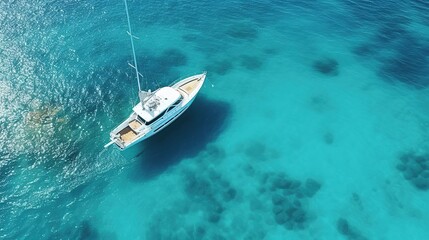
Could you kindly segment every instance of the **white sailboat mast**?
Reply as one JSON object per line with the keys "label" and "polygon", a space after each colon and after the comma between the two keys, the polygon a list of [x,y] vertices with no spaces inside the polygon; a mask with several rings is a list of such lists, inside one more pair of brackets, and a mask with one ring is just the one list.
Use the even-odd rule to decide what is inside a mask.
{"label": "white sailboat mast", "polygon": [[134,45],[133,39],[134,37],[132,34],[131,26],[130,21],[129,13],[128,11],[127,0],[124,0],[126,11],[128,26],[129,29],[128,34],[130,37],[132,49],[134,62],[134,66],[131,66],[135,69],[136,73],[137,82],[138,82],[139,95],[140,97],[141,88],[140,83],[139,72],[138,70],[136,57]]}

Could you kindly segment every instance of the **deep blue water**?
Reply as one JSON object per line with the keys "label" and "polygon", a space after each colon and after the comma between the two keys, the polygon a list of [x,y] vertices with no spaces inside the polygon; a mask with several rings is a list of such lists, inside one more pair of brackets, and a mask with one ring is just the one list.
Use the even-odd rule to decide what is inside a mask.
{"label": "deep blue water", "polygon": [[145,88],[155,89],[179,78],[208,70],[208,80],[190,109],[173,124],[149,140],[124,153],[113,148],[103,149],[111,130],[126,117],[137,102],[137,87],[133,70],[128,65],[132,60],[123,1],[88,0],[36,1],[7,0],[0,3],[0,239],[429,239],[429,78],[429,2],[421,0],[388,1],[350,0],[302,1],[293,0],[275,1],[169,1],[128,1],[130,13],[139,65]]}

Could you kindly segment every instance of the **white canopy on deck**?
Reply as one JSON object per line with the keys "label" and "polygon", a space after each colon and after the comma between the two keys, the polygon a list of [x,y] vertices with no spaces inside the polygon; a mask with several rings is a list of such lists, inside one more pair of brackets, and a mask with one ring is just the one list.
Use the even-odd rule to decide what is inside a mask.
{"label": "white canopy on deck", "polygon": [[142,104],[142,101],[134,107],[132,110],[147,122],[152,120],[162,113],[169,107],[174,104],[178,100],[179,100],[181,95],[178,91],[171,87],[163,87],[158,90],[148,99]]}

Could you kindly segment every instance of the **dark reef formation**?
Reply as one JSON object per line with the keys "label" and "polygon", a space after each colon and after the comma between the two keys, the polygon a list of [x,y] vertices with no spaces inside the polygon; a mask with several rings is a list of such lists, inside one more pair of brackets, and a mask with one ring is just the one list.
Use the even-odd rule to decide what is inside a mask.
{"label": "dark reef formation", "polygon": [[257,70],[261,68],[263,63],[261,59],[256,56],[244,55],[243,54],[240,58],[241,62],[240,60],[241,66],[242,66],[248,70]]}
{"label": "dark reef formation", "polygon": [[[417,31],[413,31],[411,26],[416,19],[413,19],[408,16],[403,14],[399,2],[392,1],[386,2],[380,2],[354,3],[348,2],[350,12],[362,22],[365,21],[369,24],[377,27],[371,37],[366,41],[358,45],[352,52],[371,61],[377,61],[379,66],[378,73],[383,79],[389,82],[394,83],[400,82],[416,88],[424,88],[429,86],[429,81],[427,77],[429,70],[428,64],[429,60],[428,56],[429,50],[429,39],[423,34]],[[422,8],[421,1],[415,1],[410,7]]]}
{"label": "dark reef formation", "polygon": [[429,43],[424,44],[418,39],[411,35],[408,37],[404,37],[397,42],[394,49],[395,53],[393,57],[384,61],[379,73],[388,79],[398,80],[399,81],[418,88],[428,87],[429,83],[427,76],[429,72],[429,58],[427,57],[429,53]]}
{"label": "dark reef formation", "polygon": [[[258,168],[261,164],[266,166],[266,161],[274,160],[279,157],[277,151],[258,141],[250,141],[242,146],[238,146],[239,154],[247,160],[245,165],[240,168],[236,168],[232,175],[218,170],[215,166],[222,165],[224,160],[230,160],[226,151],[215,144],[210,144],[198,156],[198,160],[178,172],[182,188],[178,189],[183,197],[154,214],[149,223],[146,233],[146,239],[264,239],[269,231],[267,227],[280,226],[286,231],[301,231],[307,229],[316,216],[311,207],[311,202],[323,186],[320,182],[312,178],[307,178],[300,180],[288,176],[280,171],[271,171]],[[244,184],[249,176],[249,185]],[[257,179],[256,183],[250,179]]]}
{"label": "dark reef formation", "polygon": [[225,59],[226,60],[215,61],[207,65],[206,68],[208,72],[212,72],[217,74],[220,75],[225,75],[230,72],[233,68],[233,64],[227,60]]}
{"label": "dark reef formation", "polygon": [[414,153],[405,153],[400,156],[400,162],[397,166],[397,169],[402,172],[404,178],[407,180],[419,190],[425,191],[429,189],[429,155],[421,155]]}
{"label": "dark reef formation", "polygon": [[68,227],[64,227],[56,231],[54,230],[52,234],[49,235],[46,239],[54,240],[55,239],[71,239],[88,240],[111,239],[116,239],[116,235],[111,232],[102,232],[97,229],[89,220],[82,220],[81,222],[77,222]]}
{"label": "dark reef formation", "polygon": [[323,136],[323,141],[328,145],[329,145],[333,144],[334,140],[334,137],[332,133],[330,132],[326,132]]}
{"label": "dark reef formation", "polygon": [[352,226],[350,225],[349,221],[343,218],[339,218],[337,221],[337,231],[342,235],[352,240],[363,240],[367,239],[359,233],[359,231]]}
{"label": "dark reef formation", "polygon": [[164,65],[170,67],[174,67],[183,66],[187,64],[187,56],[181,51],[178,49],[173,48],[163,51],[162,53],[157,59],[157,61],[161,64],[159,65]]}
{"label": "dark reef formation", "polygon": [[89,221],[83,221],[81,225],[80,239],[85,240],[94,240],[99,239],[99,234],[97,230],[98,229],[95,229]]}
{"label": "dark reef formation", "polygon": [[251,141],[244,147],[243,151],[244,155],[251,161],[254,162],[267,161],[271,160],[276,159],[279,157],[279,153],[275,150],[270,148],[264,143],[260,141]]}
{"label": "dark reef formation", "polygon": [[313,69],[320,73],[324,74],[325,75],[334,76],[338,75],[338,63],[335,59],[329,58],[322,58],[324,59],[320,59],[313,62]]}
{"label": "dark reef formation", "polygon": [[[220,162],[226,155],[224,150],[214,145],[210,145],[200,155],[198,164],[180,171],[181,178],[183,182],[183,191],[185,198],[178,201],[167,209],[163,209],[153,216],[149,224],[146,239],[227,239],[222,232],[217,231],[223,224],[224,215],[233,205],[237,199],[238,193],[237,188],[232,185],[228,179],[221,175],[217,170],[208,166],[211,164]],[[189,221],[189,218],[194,218],[194,221]],[[163,229],[158,226],[165,226]]]}
{"label": "dark reef formation", "polygon": [[303,183],[299,181],[286,176],[285,174],[278,173],[266,175],[263,181],[263,185],[269,188],[267,190],[262,186],[261,191],[264,192],[268,191],[271,196],[272,204],[272,211],[275,222],[289,230],[298,230],[307,228],[310,217],[309,209],[305,207],[308,200],[312,198],[317,193],[321,187],[321,184],[315,180],[310,178]]}
{"label": "dark reef formation", "polygon": [[170,48],[165,50],[159,54],[151,54],[144,57],[139,57],[138,62],[145,66],[145,77],[148,79],[156,79],[157,82],[147,82],[147,88],[152,89],[159,87],[158,85],[170,84],[171,79],[175,79],[179,78],[180,74],[177,70],[178,67],[186,66],[188,62],[188,56],[182,51],[176,48]]}
{"label": "dark reef formation", "polygon": [[245,24],[236,24],[232,26],[232,27],[228,29],[226,33],[227,35],[237,39],[244,40],[252,40],[258,37],[258,30],[251,25]]}
{"label": "dark reef formation", "polygon": [[207,221],[213,224],[217,223],[221,220],[225,207],[228,203],[236,198],[237,192],[233,186],[218,173],[213,170],[209,170],[204,174],[196,174],[196,172],[191,170],[192,171],[185,171],[184,173],[185,189],[184,189],[189,199],[191,199],[197,204],[201,204],[201,210],[203,210],[206,216]]}
{"label": "dark reef formation", "polygon": [[330,100],[327,96],[321,95],[315,95],[310,98],[309,103],[310,106],[309,107],[314,111],[319,113],[323,113],[331,109],[332,108]]}

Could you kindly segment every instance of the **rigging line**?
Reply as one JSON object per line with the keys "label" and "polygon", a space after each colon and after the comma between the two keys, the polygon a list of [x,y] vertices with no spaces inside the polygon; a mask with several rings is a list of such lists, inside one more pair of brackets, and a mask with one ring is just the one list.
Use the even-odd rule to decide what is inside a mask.
{"label": "rigging line", "polygon": [[128,25],[129,31],[127,32],[130,37],[131,44],[133,53],[134,65],[135,70],[136,72],[136,76],[138,84],[139,92],[141,92],[141,90],[139,74],[138,70],[136,57],[134,45],[132,32],[131,27],[129,15],[127,3],[127,0],[124,0],[126,12]]}

